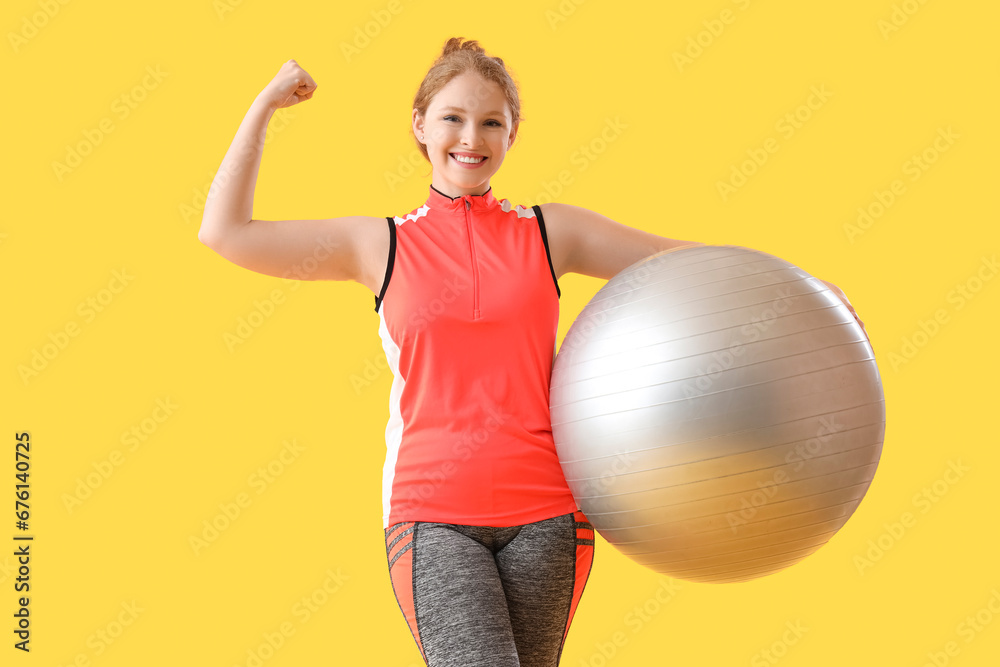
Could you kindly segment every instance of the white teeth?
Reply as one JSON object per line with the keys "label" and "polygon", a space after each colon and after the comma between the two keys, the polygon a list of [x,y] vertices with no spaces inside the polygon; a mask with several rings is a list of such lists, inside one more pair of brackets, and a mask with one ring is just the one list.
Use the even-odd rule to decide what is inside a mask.
{"label": "white teeth", "polygon": [[476,158],[472,158],[463,156],[453,155],[453,156],[457,160],[464,163],[478,163],[484,160],[484,157]]}

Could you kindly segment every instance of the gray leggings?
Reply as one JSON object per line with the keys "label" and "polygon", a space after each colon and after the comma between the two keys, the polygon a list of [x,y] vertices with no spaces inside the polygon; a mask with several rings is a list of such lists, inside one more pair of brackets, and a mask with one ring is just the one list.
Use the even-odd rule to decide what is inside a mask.
{"label": "gray leggings", "polygon": [[400,522],[385,528],[387,560],[394,594],[424,660],[429,667],[555,667],[559,662],[563,646],[592,565],[594,549],[594,528],[580,511],[512,528],[423,522]]}

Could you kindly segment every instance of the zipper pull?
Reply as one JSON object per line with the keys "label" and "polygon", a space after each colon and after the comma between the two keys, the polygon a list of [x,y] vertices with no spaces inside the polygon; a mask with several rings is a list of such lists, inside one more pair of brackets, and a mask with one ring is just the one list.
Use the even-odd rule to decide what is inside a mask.
{"label": "zipper pull", "polygon": [[467,196],[465,199],[466,210],[470,210],[471,208],[471,203]]}

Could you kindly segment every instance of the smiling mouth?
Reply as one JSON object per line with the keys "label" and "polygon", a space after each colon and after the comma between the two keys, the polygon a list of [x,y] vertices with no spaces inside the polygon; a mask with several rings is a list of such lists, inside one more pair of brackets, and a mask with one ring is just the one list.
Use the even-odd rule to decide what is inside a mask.
{"label": "smiling mouth", "polygon": [[448,154],[457,161],[464,164],[477,164],[485,161],[486,157],[482,156],[475,158],[464,156],[460,156],[453,153]]}

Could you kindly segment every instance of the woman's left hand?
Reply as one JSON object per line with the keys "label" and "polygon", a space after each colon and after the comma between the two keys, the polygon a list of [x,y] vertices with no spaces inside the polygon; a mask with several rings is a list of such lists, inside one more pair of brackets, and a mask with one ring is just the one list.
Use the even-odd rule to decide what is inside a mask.
{"label": "woman's left hand", "polygon": [[834,284],[821,279],[819,280],[825,285],[842,301],[849,311],[854,317],[855,317],[869,341],[870,345],[870,337],[867,332],[863,323],[848,299],[842,290]]}

